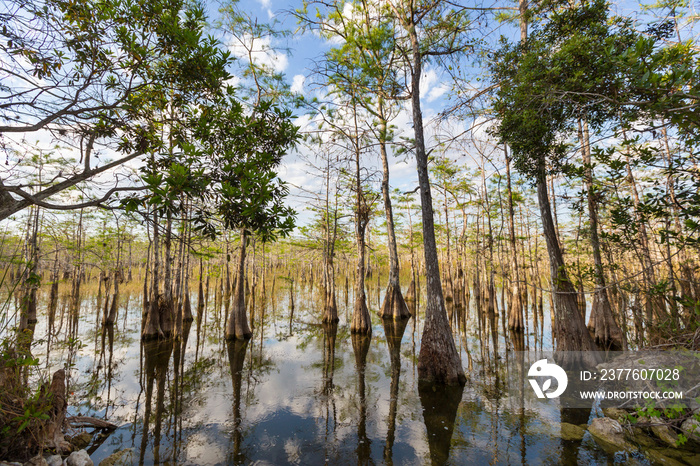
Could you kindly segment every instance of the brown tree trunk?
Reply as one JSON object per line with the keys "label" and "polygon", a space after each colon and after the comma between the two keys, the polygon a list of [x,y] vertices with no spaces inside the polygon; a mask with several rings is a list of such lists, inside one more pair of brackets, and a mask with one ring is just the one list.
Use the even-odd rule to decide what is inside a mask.
{"label": "brown tree trunk", "polygon": [[576,291],[568,276],[556,233],[549,201],[546,177],[542,162],[537,181],[537,190],[538,200],[550,264],[553,298],[554,331],[556,340],[556,348],[555,357],[560,365],[567,367],[577,364],[587,366],[594,366],[600,362],[596,346],[586,328],[584,320],[579,311],[576,299]]}
{"label": "brown tree trunk", "polygon": [[49,412],[50,419],[46,426],[43,436],[42,442],[44,447],[51,448],[55,448],[59,453],[70,451],[71,445],[65,440],[63,432],[67,409],[66,392],[66,377],[64,369],[60,369],[53,374],[52,381],[49,390],[51,405]]}
{"label": "brown tree trunk", "polygon": [[160,267],[159,240],[160,238],[157,213],[153,213],[153,224],[154,232],[152,245],[154,251],[153,272],[151,280],[151,292],[142,332],[142,339],[146,340],[157,338],[164,338],[164,334],[160,326],[159,303],[162,299],[159,290],[159,278]]}
{"label": "brown tree trunk", "polygon": [[427,166],[428,162],[425,147],[422,116],[420,104],[420,79],[422,72],[422,55],[415,23],[406,24],[410,36],[412,51],[412,72],[411,89],[412,111],[415,141],[416,163],[419,185],[422,213],[427,290],[424,328],[418,362],[419,381],[451,385],[455,384],[464,385],[466,379],[448,321],[442,290],[435,235],[431,190]]}
{"label": "brown tree trunk", "polygon": [[583,126],[579,120],[579,138],[582,142],[582,149],[585,181],[587,186],[587,199],[590,227],[590,239],[593,252],[595,269],[595,290],[588,327],[594,335],[595,343],[607,349],[620,350],[625,346],[623,333],[613,318],[612,310],[608,296],[606,282],[603,267],[601,250],[598,232],[598,222],[597,203],[593,180],[592,161],[590,149],[590,141],[587,121],[584,121]]}
{"label": "brown tree trunk", "polygon": [[192,306],[190,296],[189,284],[190,280],[190,260],[189,247],[191,240],[191,233],[190,222],[186,222],[184,234],[184,240],[185,246],[183,250],[183,282],[182,289],[183,287],[182,315],[181,319],[183,324],[180,331],[181,335],[184,328],[184,324],[192,322],[194,318],[192,311]]}
{"label": "brown tree trunk", "polygon": [[121,277],[118,269],[114,273],[114,291],[109,311],[106,315],[105,324],[110,325],[114,324],[117,317],[118,308],[119,302],[119,285]]}
{"label": "brown tree trunk", "polygon": [[241,249],[239,259],[237,277],[235,284],[235,289],[233,297],[233,301],[227,323],[226,330],[226,339],[248,339],[252,336],[247,317],[245,298],[245,263],[246,253],[247,233],[244,228],[241,232]]}
{"label": "brown tree trunk", "polygon": [[380,310],[380,316],[384,318],[403,319],[410,317],[410,313],[401,291],[399,278],[400,270],[394,226],[393,214],[389,189],[389,170],[388,157],[386,148],[387,128],[387,123],[383,116],[383,103],[380,98],[379,106],[380,114],[380,129],[379,144],[383,170],[383,176],[381,186],[382,193],[386,218],[389,255],[390,261],[389,278],[383,303]]}
{"label": "brown tree trunk", "polygon": [[367,334],[371,333],[371,322],[369,313],[366,302],[365,285],[365,236],[366,228],[369,218],[369,208],[366,204],[360,183],[359,172],[359,161],[357,164],[357,178],[356,187],[357,191],[356,206],[356,244],[358,257],[357,261],[355,287],[355,303],[351,326],[351,332]]}
{"label": "brown tree trunk", "polygon": [[415,255],[413,240],[413,230],[410,204],[407,209],[409,224],[409,242],[410,250],[411,280],[405,296],[405,301],[409,309],[409,312],[417,318],[417,312],[416,305],[417,301],[416,278]]}
{"label": "brown tree trunk", "polygon": [[164,288],[163,297],[159,305],[160,326],[163,333],[166,337],[173,335],[175,324],[174,302],[173,293],[173,278],[172,267],[174,259],[172,252],[172,212],[168,210],[166,220],[166,228],[164,240],[164,255],[163,259],[164,269]]}
{"label": "brown tree trunk", "polygon": [[506,149],[505,147],[508,210],[511,262],[511,283],[508,319],[508,327],[515,332],[522,332],[525,328],[523,316],[523,307],[521,299],[522,295],[520,287],[520,274],[515,233],[515,224],[512,187],[510,167],[510,158]]}
{"label": "brown tree trunk", "polygon": [[334,196],[335,201],[332,217],[332,230],[331,226],[330,187],[330,172],[331,168],[330,157],[327,158],[326,175],[325,224],[324,259],[324,282],[325,292],[324,315],[322,321],[325,323],[337,323],[339,320],[337,310],[335,272],[334,264],[335,250],[335,243],[337,238],[338,222],[337,216],[338,208],[338,195]]}

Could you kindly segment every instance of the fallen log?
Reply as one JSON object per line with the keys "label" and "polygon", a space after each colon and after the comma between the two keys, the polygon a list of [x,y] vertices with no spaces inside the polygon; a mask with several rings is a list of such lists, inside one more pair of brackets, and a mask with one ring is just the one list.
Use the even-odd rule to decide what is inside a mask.
{"label": "fallen log", "polygon": [[118,426],[110,422],[92,417],[86,416],[72,416],[67,418],[66,417],[66,422],[73,428],[93,428],[103,430],[116,430]]}

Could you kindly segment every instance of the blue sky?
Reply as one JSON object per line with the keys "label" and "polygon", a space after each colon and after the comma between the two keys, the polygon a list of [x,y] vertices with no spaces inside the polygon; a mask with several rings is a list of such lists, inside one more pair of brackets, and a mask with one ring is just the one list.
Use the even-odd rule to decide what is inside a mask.
{"label": "blue sky", "polygon": [[[320,91],[309,86],[314,60],[320,59],[323,52],[331,45],[313,33],[297,33],[275,45],[288,47],[288,52],[262,53],[258,55],[262,61],[285,75],[292,89],[309,97]],[[451,81],[436,66],[427,65],[424,70],[421,89],[423,114],[428,145],[435,145],[437,135],[458,134],[469,129],[476,121],[483,124],[483,120],[468,119],[464,121],[455,120],[439,125],[434,121],[437,115],[452,104],[450,93]],[[304,155],[309,156],[308,151],[302,147],[299,151],[286,157],[279,176],[290,184],[291,192],[289,203],[299,212],[299,224],[308,223],[310,215],[305,209],[308,197],[300,187],[310,191],[320,191],[320,180],[312,175],[313,170],[304,160]],[[289,10],[301,7],[301,2],[272,0],[241,0],[239,4],[241,9],[262,21],[279,20],[283,26],[293,31],[297,29],[296,19],[289,14]],[[417,184],[413,157],[391,157],[391,187],[406,191],[412,190]],[[499,23],[493,17],[480,23],[480,29],[488,34],[488,41],[495,42],[502,34],[516,41],[519,33],[512,25]],[[635,0],[613,3],[612,11],[631,18],[642,24],[649,22],[650,18]],[[445,149],[446,155],[464,165],[475,167],[474,152],[467,142]],[[404,108],[394,121],[398,135],[412,137],[412,127],[409,108]],[[485,83],[476,79],[483,72],[467,64],[465,68],[472,75],[470,83],[473,90],[480,89]],[[362,163],[371,170],[379,170],[380,164],[377,156],[368,156]],[[487,165],[486,170],[488,177],[498,172],[499,167]],[[308,128],[308,118],[302,116],[297,120],[302,128]],[[488,6],[505,5],[512,8],[516,2],[492,2]],[[487,140],[484,127],[477,130],[477,135]],[[699,2],[690,5],[691,14],[695,12]],[[694,27],[684,29],[689,34],[693,34]]]}
{"label": "blue sky", "polygon": [[[274,51],[255,55],[260,62],[272,67],[275,71],[284,73],[291,89],[308,97],[321,94],[318,88],[310,86],[314,64],[331,45],[313,33],[298,32],[276,44],[263,41],[259,48],[274,44],[288,49],[288,53]],[[433,121],[437,114],[450,105],[449,94],[450,82],[436,66],[427,65],[421,80],[422,107],[428,145],[434,145],[436,133],[464,132],[472,121],[452,121],[449,125],[442,124],[439,128]],[[313,170],[303,159],[309,156],[306,148],[300,147],[298,152],[286,157],[280,171],[280,177],[291,185],[289,202],[298,212],[300,225],[308,222],[310,215],[306,210],[308,195],[300,187],[313,191],[320,191],[320,179],[313,176]],[[301,6],[301,2],[292,2],[269,0],[242,0],[239,4],[240,8],[261,21],[278,20],[285,27],[293,31],[297,30],[297,20],[287,12]],[[410,191],[418,184],[413,157],[390,157],[391,188]],[[397,136],[413,137],[410,108],[406,107],[399,112],[393,123],[396,127]],[[487,29],[494,33],[493,38],[502,33],[509,33],[515,37],[516,32],[492,20]],[[363,160],[363,165],[372,170],[380,170],[379,157],[370,155]],[[449,156],[467,164],[473,164],[461,149],[448,150]],[[301,116],[297,121],[303,129],[308,127],[308,118]],[[244,59],[242,51],[232,46],[233,53]],[[217,8],[210,6],[211,17],[217,16]],[[482,87],[483,83],[474,80],[474,88]],[[226,38],[222,37],[223,42],[230,43]],[[480,70],[473,69],[475,75]]]}

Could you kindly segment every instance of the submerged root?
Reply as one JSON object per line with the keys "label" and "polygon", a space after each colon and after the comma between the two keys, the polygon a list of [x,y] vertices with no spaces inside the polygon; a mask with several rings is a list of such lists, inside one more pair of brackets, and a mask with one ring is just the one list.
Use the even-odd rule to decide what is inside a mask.
{"label": "submerged root", "polygon": [[456,349],[449,324],[446,317],[446,310],[439,308],[440,302],[429,301],[427,306],[436,306],[436,309],[426,309],[426,325],[423,334],[418,361],[418,375],[420,383],[443,385],[462,385],[466,384],[466,378],[459,355]]}
{"label": "submerged root", "polygon": [[407,303],[411,303],[415,304],[416,300],[416,286],[415,279],[412,279],[410,283],[407,291],[405,296],[405,300]]}
{"label": "submerged root", "polygon": [[371,321],[368,309],[366,304],[366,300],[364,294],[356,301],[351,326],[351,333],[366,334],[370,334],[372,329],[371,325]]}
{"label": "submerged root", "polygon": [[394,284],[390,283],[387,288],[384,300],[379,315],[383,318],[392,318],[396,320],[409,318],[411,315],[405,300],[401,292],[400,287]]}
{"label": "submerged root", "polygon": [[592,304],[591,315],[587,326],[596,344],[608,350],[615,351],[621,351],[625,346],[623,332],[617,324],[614,319],[611,308],[610,303],[604,290],[596,290]]}

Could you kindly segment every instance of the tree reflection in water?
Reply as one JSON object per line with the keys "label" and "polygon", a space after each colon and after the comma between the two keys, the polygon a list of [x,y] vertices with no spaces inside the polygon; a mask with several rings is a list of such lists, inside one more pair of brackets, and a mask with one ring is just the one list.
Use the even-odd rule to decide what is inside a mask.
{"label": "tree reflection in water", "polygon": [[439,386],[421,383],[418,387],[419,396],[426,430],[431,462],[434,465],[442,465],[446,463],[450,454],[451,440],[453,435],[456,416],[462,397],[464,387],[460,385],[452,386]]}
{"label": "tree reflection in water", "polygon": [[389,465],[393,465],[393,447],[395,438],[396,420],[398,404],[399,386],[399,382],[401,370],[401,344],[408,321],[408,319],[395,320],[390,318],[382,320],[390,356],[391,372],[390,399],[388,428],[384,453],[384,461]]}
{"label": "tree reflection in water", "polygon": [[107,399],[105,417],[107,419],[109,415],[111,387],[113,375],[114,325],[110,324],[106,325],[102,326],[101,335],[101,343],[100,366],[105,368],[106,372],[107,390]]}
{"label": "tree reflection in water", "polygon": [[[527,334],[502,333],[501,315],[474,299],[468,318],[459,316],[455,331],[459,339],[463,364],[472,377],[465,390],[418,388],[415,365],[422,327],[417,320],[383,321],[373,333],[381,339],[382,329],[388,343],[372,346],[369,339],[350,335],[347,321],[329,325],[317,324],[320,316],[307,282],[297,290],[292,336],[288,330],[290,308],[259,299],[254,340],[225,343],[214,305],[206,306],[206,291],[194,336],[184,319],[177,339],[145,342],[141,347],[142,357],[136,357],[140,343],[141,299],[129,299],[126,289],[119,313],[128,302],[131,307],[112,326],[100,324],[105,306],[95,307],[95,295],[85,295],[80,308],[94,310],[80,319],[80,334],[67,324],[59,338],[53,338],[50,354],[41,354],[46,345],[24,345],[39,357],[50,359],[47,368],[72,364],[73,405],[83,413],[121,425],[105,442],[95,439],[89,449],[95,463],[120,450],[133,448],[133,462],[143,464],[164,463],[230,464],[252,462],[331,464],[350,462],[385,464],[432,462],[509,464],[575,462],[592,457],[605,460],[609,457],[587,442],[561,440],[558,420],[578,425],[587,422],[588,409],[579,412],[561,409],[554,403],[541,403],[533,394],[526,375],[534,356],[522,352],[541,346],[550,344],[548,319],[539,319],[529,342]],[[37,336],[48,332],[48,319],[40,321]],[[278,289],[286,301],[288,287]],[[141,374],[140,385],[130,375]],[[61,339],[74,338],[60,345]]]}
{"label": "tree reflection in water", "polygon": [[174,400],[172,412],[173,418],[173,437],[174,441],[173,458],[179,458],[179,449],[183,443],[183,400],[185,393],[185,362],[186,350],[190,331],[192,324],[192,320],[188,319],[187,320],[179,319],[178,323],[180,338],[176,339],[174,343],[173,359],[174,373],[174,381],[173,385],[174,391]]}
{"label": "tree reflection in water", "polygon": [[154,417],[154,428],[153,461],[156,465],[161,462],[160,453],[160,447],[162,420],[164,409],[164,402],[170,356],[173,350],[173,339],[161,340],[143,341],[144,370],[146,382],[145,405],[139,462],[140,466],[144,464],[148,441],[150,421],[152,412],[153,389],[155,381],[156,389],[156,405]]}
{"label": "tree reflection in water", "polygon": [[[520,441],[520,447],[519,447],[522,463],[526,464],[526,451],[525,428],[526,424],[525,407],[525,382],[527,371],[525,364],[525,336],[523,332],[510,331],[510,338],[514,349],[515,365],[515,373],[509,375],[509,379],[512,383],[514,379],[518,385],[517,410],[517,429]],[[511,352],[505,353],[508,357]]]}
{"label": "tree reflection in water", "polygon": [[229,339],[227,343],[229,362],[233,386],[233,448],[229,458],[229,464],[241,464],[245,462],[245,456],[242,451],[242,444],[243,438],[241,426],[241,393],[243,369],[248,345],[248,340],[243,339]]}
{"label": "tree reflection in water", "polygon": [[366,361],[370,346],[371,338],[366,334],[352,333],[352,344],[355,357],[355,362],[358,378],[358,390],[360,405],[360,417],[358,421],[358,434],[357,432],[358,444],[356,450],[356,455],[358,464],[373,464],[371,457],[371,441],[367,435],[366,428],[367,409],[366,402],[365,377]]}

